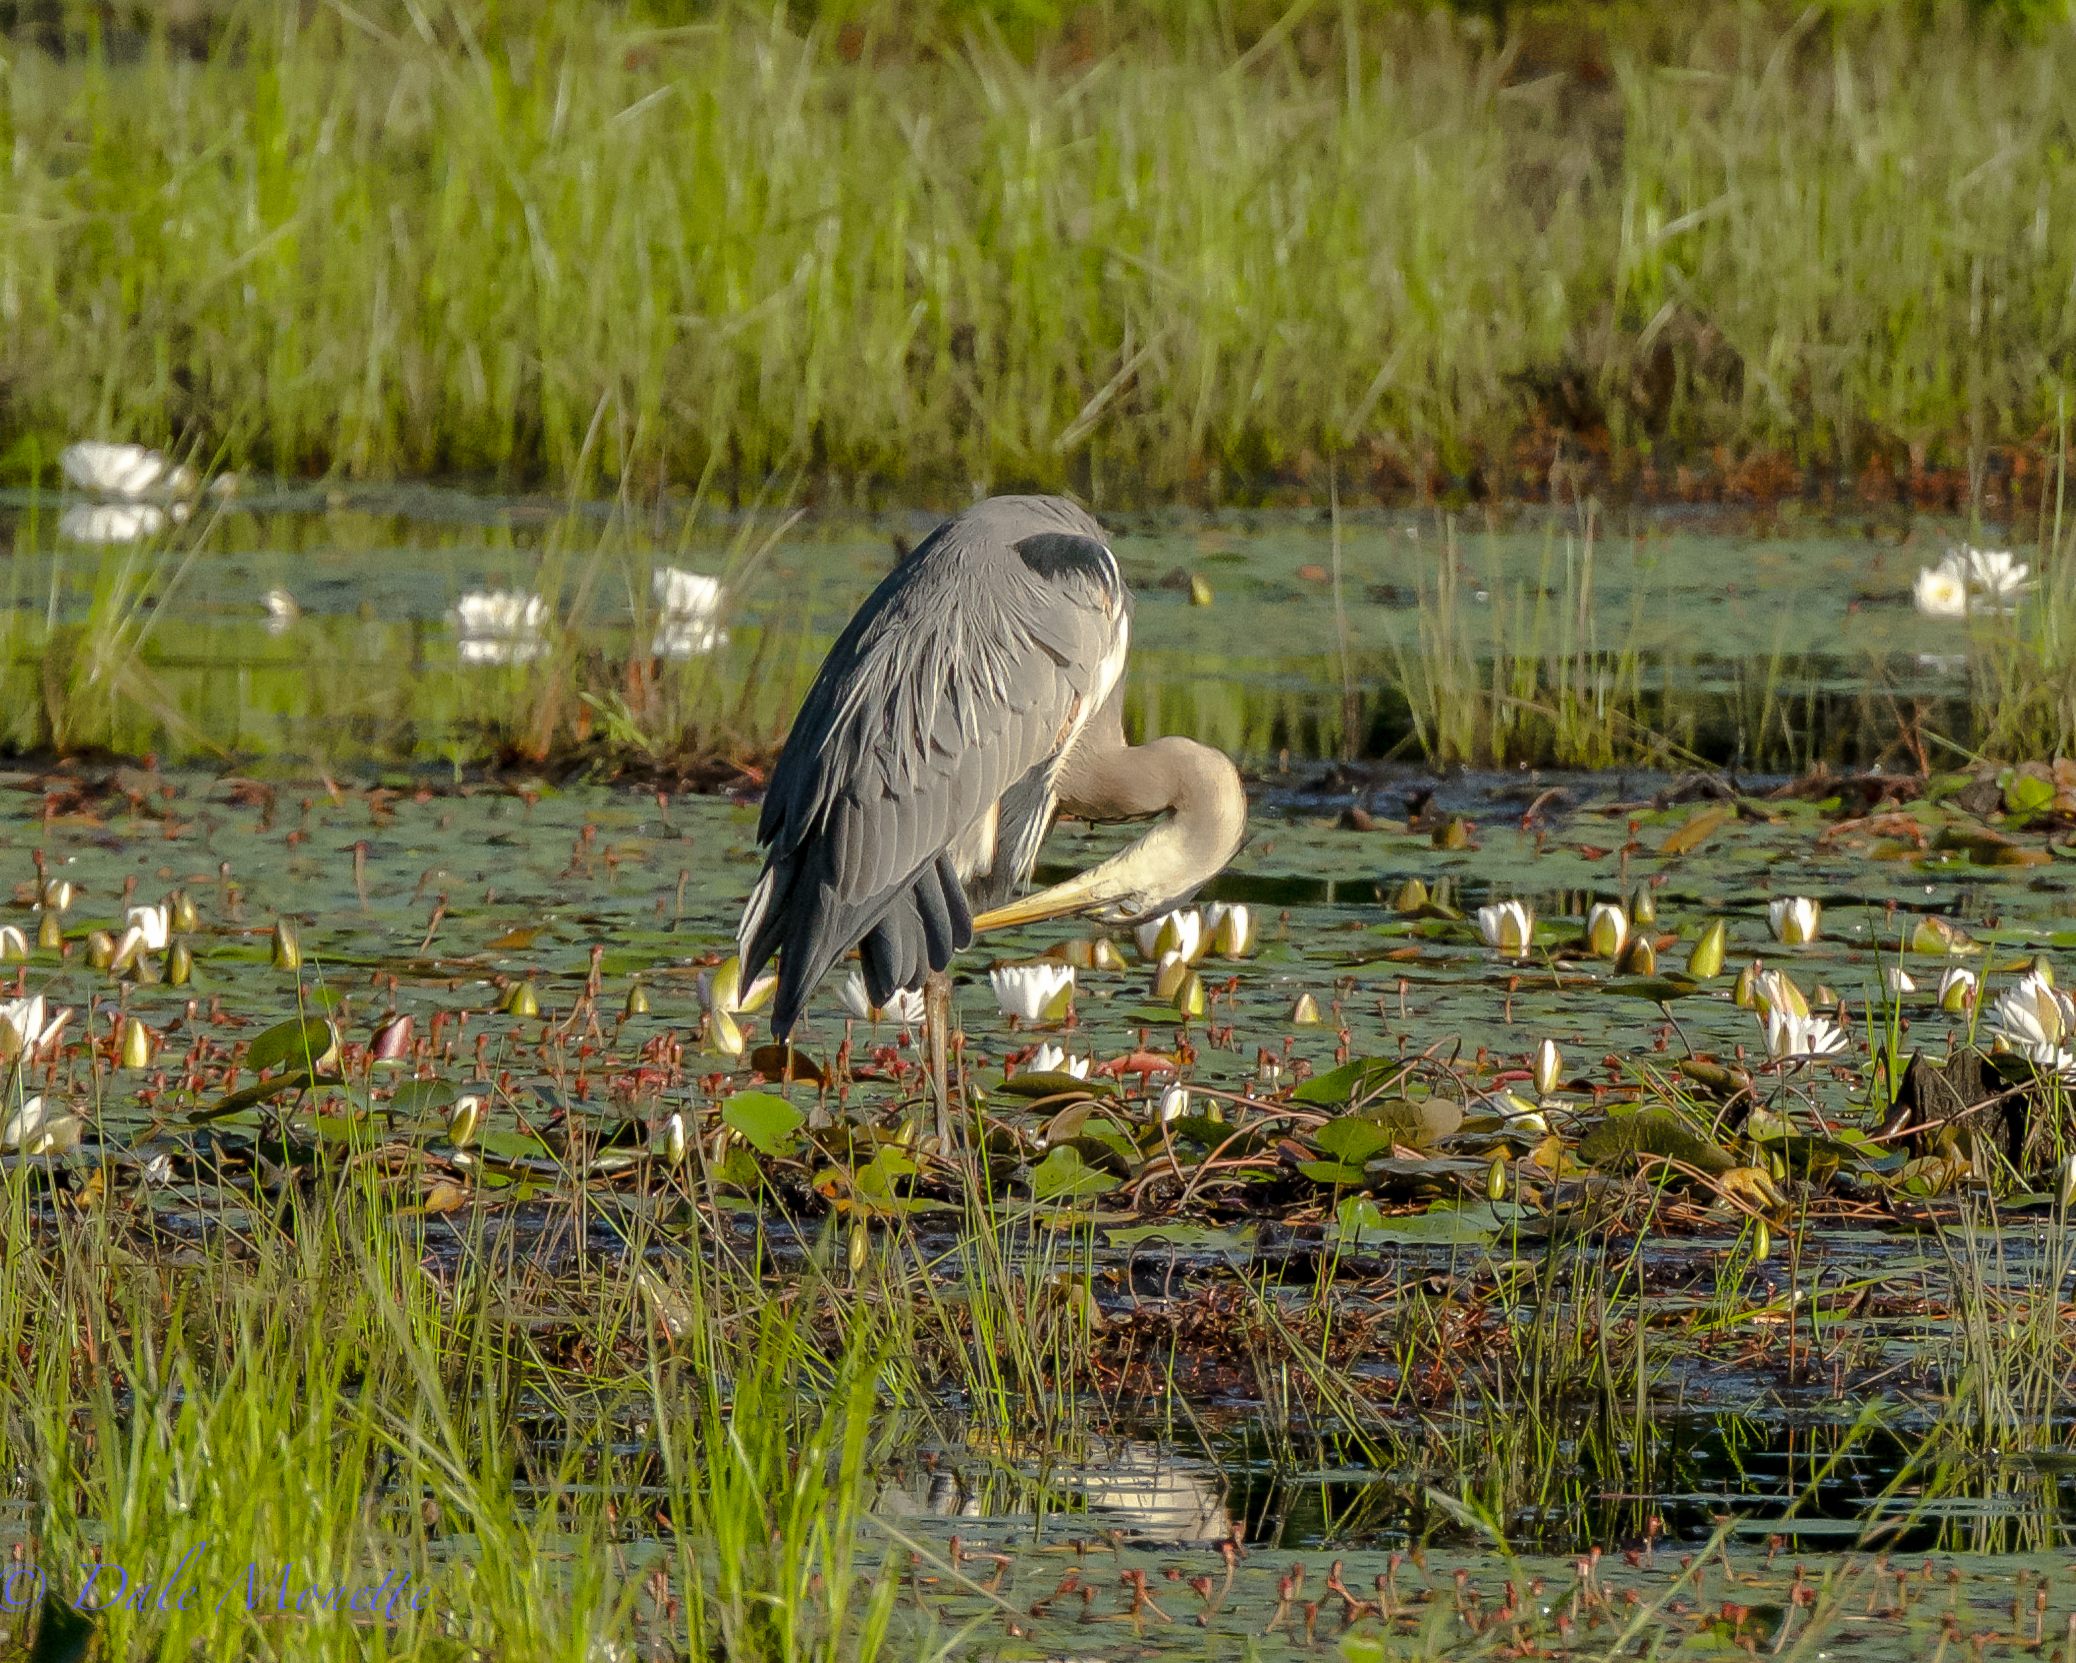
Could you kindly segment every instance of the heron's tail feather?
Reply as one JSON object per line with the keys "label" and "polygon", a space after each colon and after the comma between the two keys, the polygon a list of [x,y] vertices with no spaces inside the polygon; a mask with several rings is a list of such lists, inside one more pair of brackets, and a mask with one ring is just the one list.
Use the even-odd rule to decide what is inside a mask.
{"label": "heron's tail feather", "polygon": [[808,903],[819,890],[812,873],[793,870],[790,862],[774,863],[753,893],[738,936],[745,982],[776,952],[779,962],[772,1023],[773,1038],[786,1038],[824,974],[854,945],[860,949],[868,995],[875,1005],[882,1005],[899,989],[919,986],[930,971],[944,969],[973,938],[972,913],[949,856],[942,854],[903,883],[859,904],[820,908]]}
{"label": "heron's tail feather", "polygon": [[933,865],[918,873],[909,888],[893,896],[887,912],[860,943],[869,999],[881,1006],[899,989],[919,987],[929,972],[946,969],[955,954],[970,944],[974,936],[971,911],[949,856],[940,854]]}

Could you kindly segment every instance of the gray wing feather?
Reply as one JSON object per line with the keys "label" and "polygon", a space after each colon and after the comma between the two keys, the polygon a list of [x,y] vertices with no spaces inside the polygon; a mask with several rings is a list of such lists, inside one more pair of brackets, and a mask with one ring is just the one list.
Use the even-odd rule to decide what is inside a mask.
{"label": "gray wing feather", "polygon": [[[841,954],[864,941],[867,982],[877,1000],[937,967],[972,938],[969,904],[940,854],[990,807],[1010,795],[1020,818],[998,838],[998,856],[982,887],[1015,880],[1000,851],[1026,843],[1034,811],[1050,820],[1049,776],[1060,736],[1094,687],[1099,665],[1113,646],[1124,589],[1107,554],[1092,564],[1067,545],[1103,541],[1096,522],[1058,498],[993,498],[949,523],[891,573],[845,629],[816,677],[771,779],[759,824],[771,882],[754,895],[738,936],[746,978],[776,952],[780,960],[773,1032],[788,1032],[811,990]],[[1050,551],[1043,560],[1018,550],[1035,538]]]}

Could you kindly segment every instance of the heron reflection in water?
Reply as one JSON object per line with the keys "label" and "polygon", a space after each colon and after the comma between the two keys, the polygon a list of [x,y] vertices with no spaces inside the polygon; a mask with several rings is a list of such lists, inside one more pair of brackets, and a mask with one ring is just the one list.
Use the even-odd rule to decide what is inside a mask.
{"label": "heron reflection in water", "polygon": [[[773,1038],[784,1041],[823,975],[855,946],[875,1007],[905,988],[923,988],[940,1137],[950,1137],[943,1073],[950,986],[942,973],[977,932],[1077,913],[1120,926],[1168,912],[1221,870],[1245,840],[1246,800],[1237,770],[1224,754],[1180,736],[1127,745],[1120,714],[1133,602],[1100,526],[1076,505],[1053,497],[994,497],[943,525],[880,583],[829,651],[772,773],[757,832],[769,853],[737,932],[744,986],[776,954]],[[1058,810],[1095,822],[1166,816],[1130,847],[1066,882],[1016,900]]]}
{"label": "heron reflection in water", "polygon": [[[892,1514],[917,1513],[970,1518],[1014,1517],[1056,1507],[1062,1500],[1078,1501],[1090,1520],[1157,1544],[1217,1542],[1232,1538],[1234,1525],[1221,1475],[1203,1462],[1183,1459],[1155,1444],[1130,1440],[1095,1440],[1077,1463],[1043,1463],[1039,1471],[1025,1470],[1020,1463],[975,1475],[942,1466],[912,1488],[888,1487],[875,1500],[876,1510]],[[1018,1451],[1026,1459],[1038,1452]]]}

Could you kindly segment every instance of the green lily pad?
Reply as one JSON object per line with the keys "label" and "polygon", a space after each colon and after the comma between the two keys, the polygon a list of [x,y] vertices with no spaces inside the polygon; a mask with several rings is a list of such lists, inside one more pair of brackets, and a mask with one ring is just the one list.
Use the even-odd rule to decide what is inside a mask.
{"label": "green lily pad", "polygon": [[1627,1114],[1612,1115],[1585,1135],[1577,1146],[1580,1160],[1595,1167],[1615,1165],[1640,1155],[1656,1156],[1678,1162],[1712,1177],[1731,1170],[1739,1163],[1726,1151],[1686,1123],[1671,1110],[1654,1107]]}
{"label": "green lily pad", "polygon": [[805,1122],[805,1114],[784,1098],[764,1092],[742,1092],[728,1098],[721,1108],[721,1119],[762,1153],[773,1156],[792,1154],[799,1146],[797,1134]]}
{"label": "green lily pad", "polygon": [[1041,1201],[1082,1199],[1106,1193],[1119,1187],[1122,1180],[1113,1174],[1087,1165],[1077,1150],[1071,1147],[1061,1147],[1052,1150],[1032,1171],[1030,1180],[1033,1199]]}

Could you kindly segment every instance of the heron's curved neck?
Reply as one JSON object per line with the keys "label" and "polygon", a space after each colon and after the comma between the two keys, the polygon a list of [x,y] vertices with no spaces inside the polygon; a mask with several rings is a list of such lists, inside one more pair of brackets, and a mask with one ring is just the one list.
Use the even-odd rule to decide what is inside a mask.
{"label": "heron's curved neck", "polygon": [[1223,753],[1183,738],[1164,738],[1139,747],[1121,747],[1095,758],[1081,759],[1061,784],[1061,806],[1089,820],[1120,820],[1166,812],[1168,816],[1133,844],[1083,874],[974,919],[976,930],[994,929],[1072,914],[1092,915],[1110,923],[1128,923],[1164,912],[1186,900],[1226,865],[1245,839],[1247,804],[1239,773]]}

